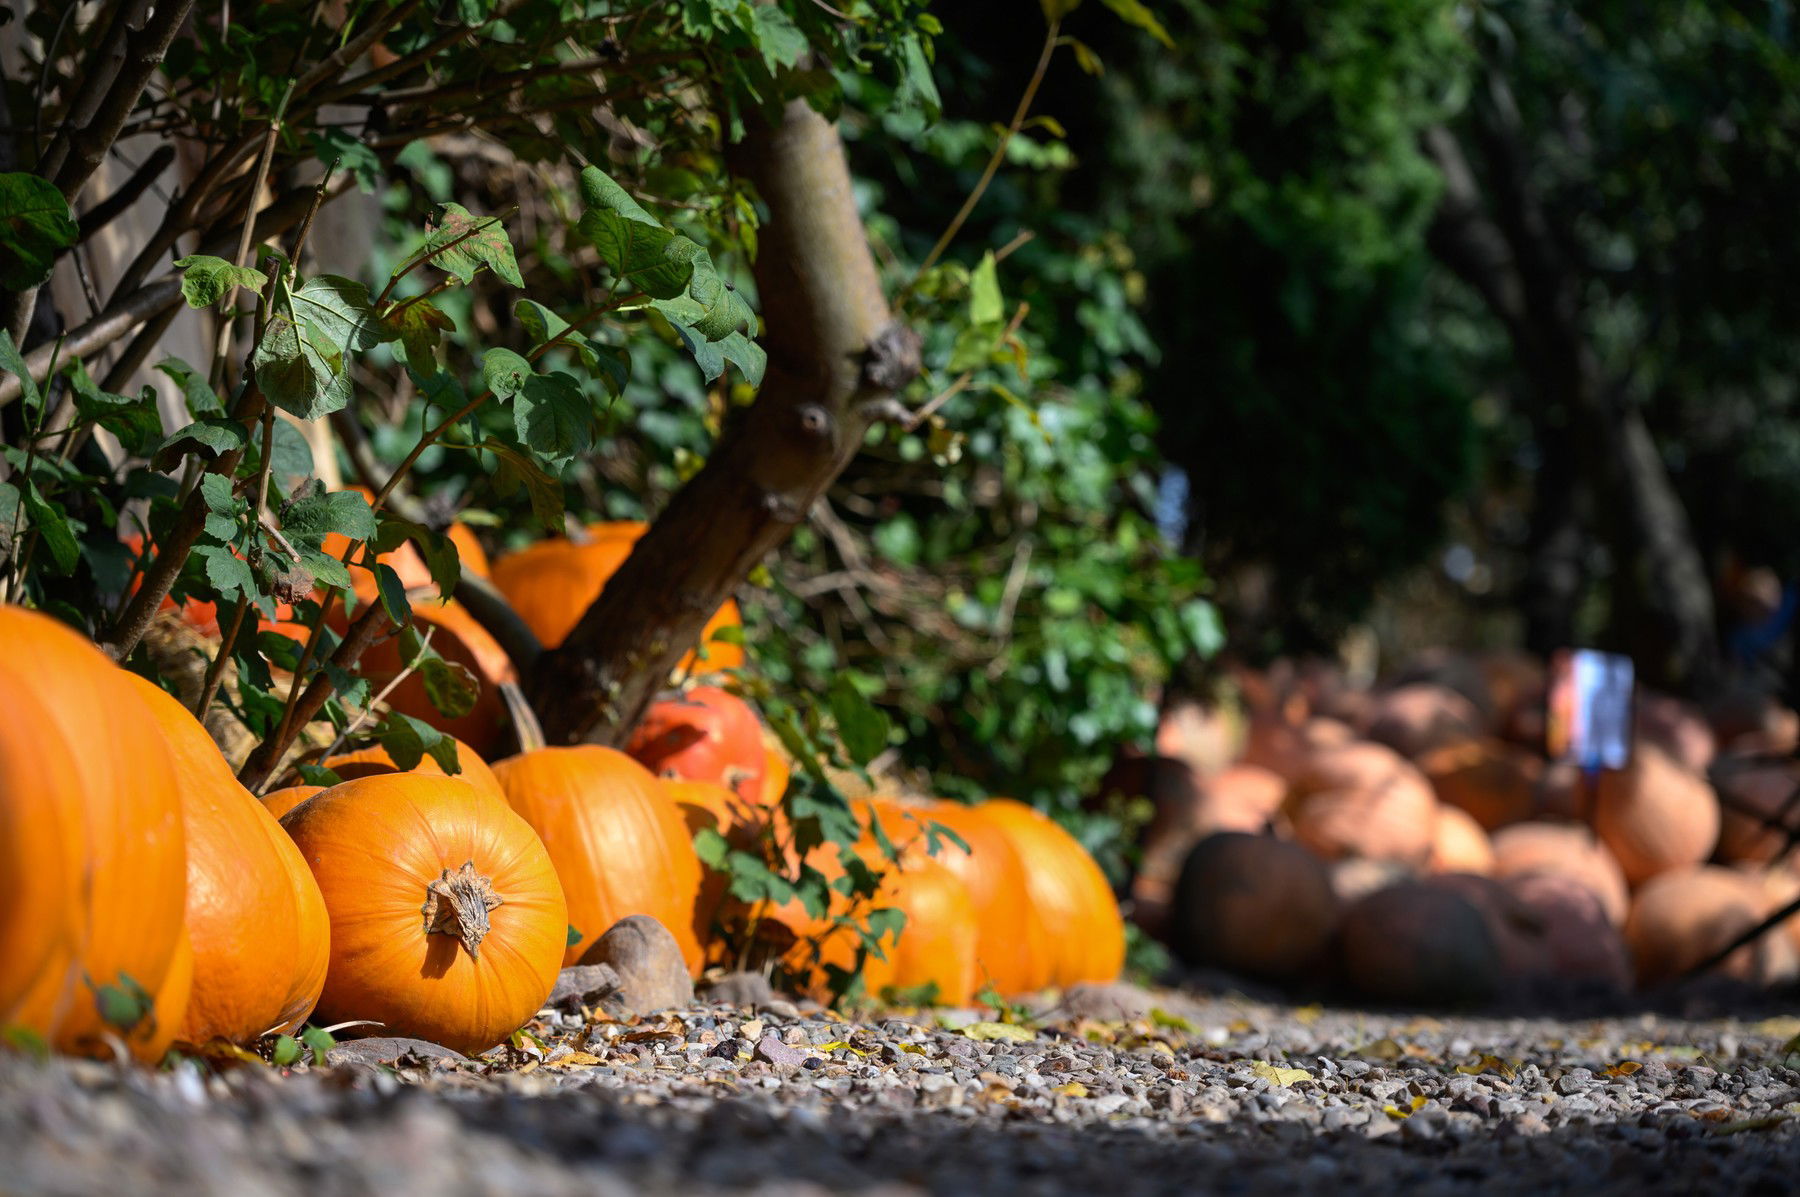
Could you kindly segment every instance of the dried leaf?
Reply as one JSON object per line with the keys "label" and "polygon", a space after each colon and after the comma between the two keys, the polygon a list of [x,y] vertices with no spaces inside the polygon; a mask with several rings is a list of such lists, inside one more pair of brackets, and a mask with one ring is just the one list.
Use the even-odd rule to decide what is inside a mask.
{"label": "dried leaf", "polygon": [[1015,1024],[992,1022],[975,1022],[963,1027],[962,1032],[966,1037],[980,1041],[993,1041],[1030,1042],[1036,1039],[1036,1034],[1027,1028]]}
{"label": "dried leaf", "polygon": [[552,1066],[560,1067],[587,1066],[599,1065],[605,1062],[601,1058],[586,1052],[577,1051],[548,1063]]}
{"label": "dried leaf", "polygon": [[1150,1022],[1157,1027],[1179,1030],[1190,1034],[1195,1033],[1197,1029],[1190,1020],[1182,1016],[1169,1013],[1157,1007],[1152,1007],[1149,1013]]}
{"label": "dried leaf", "polygon": [[1395,1119],[1406,1119],[1423,1107],[1428,1099],[1421,1095],[1415,1095],[1402,1107],[1387,1103],[1383,1108],[1384,1113]]}
{"label": "dried leaf", "polygon": [[1639,1062],[1632,1060],[1625,1060],[1603,1070],[1603,1074],[1609,1077],[1624,1077],[1632,1075],[1642,1069],[1643,1065]]}
{"label": "dried leaf", "polygon": [[1386,1037],[1352,1050],[1353,1054],[1372,1059],[1391,1061],[1401,1058],[1403,1051],[1399,1043],[1390,1037]]}
{"label": "dried leaf", "polygon": [[1272,1063],[1258,1060],[1250,1062],[1249,1067],[1253,1073],[1268,1080],[1272,1086],[1286,1087],[1303,1080],[1311,1079],[1310,1073],[1303,1069],[1281,1067]]}
{"label": "dried leaf", "polygon": [[1294,1018],[1303,1025],[1311,1025],[1317,1022],[1323,1012],[1322,1004],[1313,1003],[1308,1005],[1296,1008],[1292,1013]]}
{"label": "dried leaf", "polygon": [[1506,1080],[1511,1080],[1515,1075],[1515,1066],[1496,1056],[1484,1053],[1477,1063],[1457,1066],[1456,1072],[1467,1075],[1475,1075],[1490,1071]]}
{"label": "dried leaf", "polygon": [[1053,1088],[1052,1092],[1061,1095],[1071,1097],[1088,1097],[1088,1091],[1084,1084],[1075,1080]]}

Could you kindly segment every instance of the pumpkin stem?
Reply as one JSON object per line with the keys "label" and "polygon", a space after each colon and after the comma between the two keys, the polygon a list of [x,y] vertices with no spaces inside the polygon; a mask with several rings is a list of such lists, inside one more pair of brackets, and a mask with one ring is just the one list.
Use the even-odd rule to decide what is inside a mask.
{"label": "pumpkin stem", "polygon": [[445,869],[440,877],[427,884],[427,897],[422,909],[425,933],[456,934],[472,959],[479,959],[479,946],[490,929],[489,912],[505,903],[494,891],[491,880],[477,873],[472,861],[468,861],[455,872]]}
{"label": "pumpkin stem", "polygon": [[498,688],[500,696],[512,721],[520,753],[530,752],[544,748],[547,742],[541,724],[517,682],[502,682]]}

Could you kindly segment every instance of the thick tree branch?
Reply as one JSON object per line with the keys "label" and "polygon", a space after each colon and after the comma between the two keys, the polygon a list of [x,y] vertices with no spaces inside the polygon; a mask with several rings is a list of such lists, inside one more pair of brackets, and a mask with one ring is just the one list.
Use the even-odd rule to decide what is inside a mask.
{"label": "thick tree branch", "polygon": [[918,340],[893,323],[854,199],[838,131],[801,100],[788,104],[778,125],[754,127],[732,154],[732,167],[752,181],[770,209],[755,267],[770,365],[758,399],[727,431],[704,468],[679,491],[559,649],[544,653],[525,685],[551,744],[588,738],[617,744],[626,737],[679,658],[695,644],[708,617],[768,551],[782,542],[857,450],[885,400],[918,373]]}

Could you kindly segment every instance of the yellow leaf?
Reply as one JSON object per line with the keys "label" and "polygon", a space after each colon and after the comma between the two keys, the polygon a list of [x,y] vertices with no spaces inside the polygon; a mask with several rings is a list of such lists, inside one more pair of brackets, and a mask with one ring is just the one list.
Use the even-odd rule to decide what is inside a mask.
{"label": "yellow leaf", "polygon": [[1426,1098],[1422,1096],[1413,1096],[1403,1108],[1389,1103],[1383,1107],[1384,1113],[1395,1119],[1404,1119],[1420,1109],[1426,1104]]}
{"label": "yellow leaf", "polygon": [[1296,1009],[1292,1012],[1294,1019],[1304,1025],[1311,1025],[1317,1022],[1323,1012],[1322,1004],[1313,1003]]}
{"label": "yellow leaf", "polygon": [[1072,1081],[1053,1088],[1052,1092],[1061,1095],[1071,1097],[1088,1097],[1088,1091],[1083,1083],[1076,1081]]}
{"label": "yellow leaf", "polygon": [[1284,1068],[1265,1061],[1251,1061],[1249,1067],[1255,1074],[1268,1080],[1271,1085],[1285,1087],[1300,1081],[1311,1079],[1310,1074],[1305,1069],[1291,1068]]}
{"label": "yellow leaf", "polygon": [[589,1066],[603,1064],[602,1059],[589,1053],[577,1051],[550,1063],[560,1066]]}
{"label": "yellow leaf", "polygon": [[1247,1019],[1240,1018],[1231,1022],[1227,1027],[1228,1031],[1235,1034],[1243,1034],[1250,1033],[1253,1029],[1252,1025]]}
{"label": "yellow leaf", "polygon": [[1400,1058],[1404,1051],[1393,1038],[1385,1037],[1355,1050],[1355,1054],[1369,1058],[1392,1061]]}
{"label": "yellow leaf", "polygon": [[1609,1077],[1623,1077],[1632,1075],[1642,1069],[1643,1065],[1639,1062],[1632,1060],[1625,1060],[1603,1070],[1605,1075]]}
{"label": "yellow leaf", "polygon": [[1030,1042],[1036,1039],[1036,1035],[1030,1030],[1015,1024],[992,1022],[976,1022],[965,1026],[961,1031],[966,1037],[980,1041],[995,1041]]}
{"label": "yellow leaf", "polygon": [[1477,1063],[1457,1066],[1456,1071],[1466,1075],[1477,1075],[1483,1072],[1491,1071],[1507,1080],[1511,1080],[1515,1075],[1515,1068],[1495,1055],[1484,1054]]}
{"label": "yellow leaf", "polygon": [[841,1050],[848,1051],[861,1057],[868,1056],[868,1052],[862,1049],[857,1048],[844,1041],[834,1041],[818,1045],[814,1050],[823,1053]]}
{"label": "yellow leaf", "polygon": [[928,1054],[927,1049],[919,1045],[911,1043],[903,1043],[899,1045],[899,1050],[913,1054],[924,1055]]}
{"label": "yellow leaf", "polygon": [[1013,1096],[1013,1091],[1004,1085],[997,1083],[990,1083],[984,1089],[979,1096],[984,1100],[996,1102],[1010,1100]]}
{"label": "yellow leaf", "polygon": [[1787,1040],[1800,1039],[1800,1019],[1792,1016],[1782,1016],[1766,1019],[1753,1025],[1750,1030],[1757,1034]]}
{"label": "yellow leaf", "polygon": [[1154,1007],[1149,1011],[1149,1017],[1152,1024],[1158,1027],[1178,1030],[1189,1033],[1193,1033],[1197,1030],[1192,1022],[1184,1017],[1166,1012],[1160,1008]]}

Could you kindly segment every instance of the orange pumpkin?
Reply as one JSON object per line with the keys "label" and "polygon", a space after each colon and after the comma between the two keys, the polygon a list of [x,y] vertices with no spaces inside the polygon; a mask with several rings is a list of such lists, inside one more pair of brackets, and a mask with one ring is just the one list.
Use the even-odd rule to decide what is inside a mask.
{"label": "orange pumpkin", "polygon": [[1800,823],[1800,762],[1789,760],[1768,762],[1735,762],[1720,775],[1721,823],[1718,852],[1720,858],[1729,863],[1771,864],[1786,855],[1788,839],[1786,828]]}
{"label": "orange pumpkin", "polygon": [[[353,751],[332,756],[319,763],[345,781],[369,776],[402,772],[382,745],[377,742]],[[495,797],[504,799],[505,793],[494,771],[474,749],[462,741],[457,741],[458,778]],[[445,776],[443,769],[431,755],[425,755],[409,772],[430,776]]]}
{"label": "orange pumpkin", "polygon": [[322,786],[301,784],[276,790],[262,796],[261,801],[264,807],[273,818],[279,820],[294,808],[325,788]]}
{"label": "orange pumpkin", "polygon": [[[1690,866],[1671,870],[1652,878],[1635,896],[1623,930],[1641,985],[1651,985],[1680,976],[1766,917],[1770,899],[1759,878],[1718,866]],[[1731,954],[1718,968],[1721,973],[1755,983],[1771,983],[1793,975],[1794,944],[1782,935],[1766,935]]]}
{"label": "orange pumpkin", "polygon": [[1495,833],[1491,841],[1495,857],[1494,876],[1502,879],[1533,872],[1548,872],[1572,877],[1588,887],[1599,898],[1608,918],[1616,925],[1623,923],[1629,904],[1628,885],[1617,861],[1587,827],[1574,823],[1532,822],[1513,825]]}
{"label": "orange pumpkin", "polygon": [[1660,873],[1703,862],[1711,856],[1721,830],[1718,799],[1704,779],[1687,771],[1659,747],[1641,741],[1635,748],[1630,768],[1601,775],[1594,810],[1594,829],[1618,861],[1629,883],[1639,886]]}
{"label": "orange pumpkin", "polygon": [[703,961],[695,926],[701,890],[701,870],[682,811],[655,777],[624,753],[596,745],[537,749],[499,762],[494,769],[510,805],[539,835],[563,884],[571,923],[583,938],[565,950],[565,964],[573,964],[618,920],[634,913],[653,916],[675,936],[689,969],[697,976]]}
{"label": "orange pumpkin", "polygon": [[569,912],[545,846],[515,812],[462,780],[410,774],[370,776],[333,787],[292,810],[283,823],[317,879],[330,919],[330,961],[317,1015],[323,1021],[375,1020],[385,1033],[426,1039],[469,1054],[497,1044],[536,1013],[553,988],[564,954]]}
{"label": "orange pumpkin", "polygon": [[1082,981],[1116,980],[1124,960],[1124,923],[1106,876],[1088,853],[1063,827],[1034,809],[1011,799],[991,799],[975,808],[1003,830],[1025,867],[1027,891],[1049,936],[1046,957],[1027,989],[1037,989],[1047,985],[1065,986]]}
{"label": "orange pumpkin", "polygon": [[146,679],[131,677],[170,747],[179,776],[188,855],[186,920],[193,956],[192,994],[178,1037],[195,1045],[217,1039],[246,1044],[269,1032],[290,1032],[306,1020],[324,984],[329,935],[323,900],[309,871],[278,823],[236,779],[207,732],[185,707]]}
{"label": "orange pumpkin", "polygon": [[[11,1019],[42,1034],[60,1050],[105,1056],[113,1051],[105,1036],[119,1036],[139,1058],[157,1059],[164,1049],[148,1019],[130,1028],[109,1027],[103,1020],[96,990],[130,983],[174,1012],[175,996],[166,989],[183,925],[186,859],[177,776],[170,751],[129,678],[86,639],[50,617],[14,606],[0,606],[0,706],[26,729],[34,706],[46,717],[44,743],[53,752],[59,742],[71,752],[80,790],[60,804],[64,877],[78,887],[65,912],[75,930],[75,968],[63,966],[54,952],[14,1005]],[[0,880],[7,903],[15,900],[22,873]],[[24,796],[7,793],[2,800],[10,804]]]}
{"label": "orange pumpkin", "polygon": [[1494,871],[1494,853],[1487,834],[1472,816],[1457,807],[1440,805],[1435,819],[1433,844],[1429,867],[1430,871],[1440,873],[1466,873],[1486,876]]}
{"label": "orange pumpkin", "polygon": [[[431,648],[441,657],[468,670],[480,686],[473,708],[456,718],[443,715],[433,705],[420,672],[409,673],[385,698],[389,706],[470,744],[478,753],[495,754],[510,743],[499,685],[517,680],[517,673],[504,650],[459,602],[415,602],[412,606],[414,627],[421,636],[431,630]],[[359,669],[378,693],[405,670],[399,635],[379,640],[364,653]],[[366,601],[373,600],[373,592],[364,595],[359,581],[359,595]]]}
{"label": "orange pumpkin", "polygon": [[765,746],[762,803],[765,807],[773,808],[778,807],[786,793],[791,777],[791,768],[785,756],[773,747]]}
{"label": "orange pumpkin", "polygon": [[1430,858],[1434,832],[1433,824],[1438,804],[1429,784],[1414,766],[1387,747],[1365,741],[1314,751],[1293,786],[1286,808],[1298,841],[1327,860],[1355,857],[1399,862],[1421,868]]}
{"label": "orange pumpkin", "polygon": [[[585,541],[550,539],[535,543],[495,561],[492,576],[496,586],[545,647],[559,646],[621,565],[648,525],[628,521],[590,525]],[[684,672],[722,670],[744,665],[742,646],[713,638],[721,629],[742,627],[736,602],[728,599],[707,623],[700,639],[707,655],[701,664],[694,653],[687,654],[677,667]]]}
{"label": "orange pumpkin", "polygon": [[1265,979],[1292,981],[1317,964],[1331,938],[1339,911],[1326,866],[1314,855],[1296,844],[1257,834],[1222,832],[1200,840],[1185,859],[1174,887],[1169,913],[1170,945],[1184,961]]}
{"label": "orange pumpkin", "polygon": [[[75,984],[74,968],[83,930],[80,921],[84,873],[66,847],[80,836],[76,823],[85,802],[82,777],[73,752],[42,699],[31,690],[8,688],[5,719],[0,719],[0,876],[5,895],[0,901],[0,1028],[16,1024],[25,997],[39,984],[61,989]],[[47,1025],[29,1028],[40,1035],[47,1033]]]}
{"label": "orange pumpkin", "polygon": [[[981,808],[943,800],[918,807],[912,818],[941,824],[963,838],[967,850],[942,837],[935,860],[962,882],[973,905],[976,940],[977,989],[990,983],[1002,996],[1021,995],[1041,987],[1050,936],[1029,896],[1026,863],[1003,828],[984,815]],[[891,838],[902,835],[907,840],[924,840],[924,831],[915,824],[909,829],[892,820],[884,826]],[[911,809],[897,806],[891,809],[896,813]]]}
{"label": "orange pumpkin", "polygon": [[653,703],[626,746],[627,752],[659,776],[716,782],[735,790],[746,802],[760,802],[764,796],[764,777],[767,755],[762,739],[762,725],[754,710],[740,698],[716,687],[697,685],[679,697]]}
{"label": "orange pumpkin", "polygon": [[1444,805],[1467,813],[1488,832],[1538,815],[1544,763],[1532,753],[1496,740],[1471,738],[1442,744],[1424,754],[1416,761]]}
{"label": "orange pumpkin", "polygon": [[1417,758],[1436,747],[1473,738],[1483,723],[1480,713],[1469,699],[1446,686],[1422,682],[1400,686],[1379,696],[1375,702],[1367,732],[1368,739],[1387,746],[1409,758]]}

